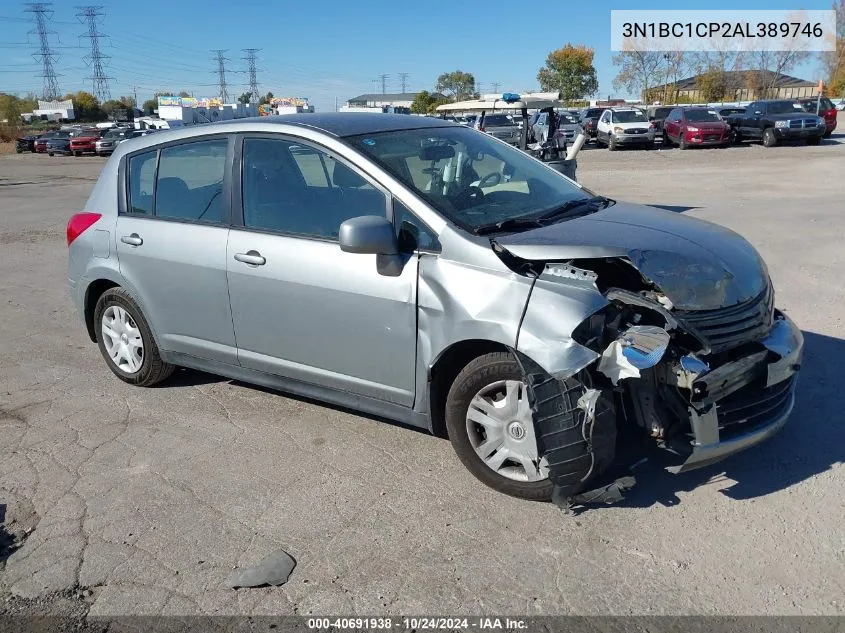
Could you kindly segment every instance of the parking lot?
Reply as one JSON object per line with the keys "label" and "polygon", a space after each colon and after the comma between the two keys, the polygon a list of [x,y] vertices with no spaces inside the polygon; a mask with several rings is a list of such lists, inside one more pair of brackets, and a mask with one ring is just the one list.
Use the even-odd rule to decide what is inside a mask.
{"label": "parking lot", "polygon": [[[797,404],[789,425],[774,440],[721,464],[677,477],[647,465],[638,470],[638,484],[623,503],[569,515],[552,506],[501,496],[474,479],[459,462],[447,441],[385,422],[192,371],[181,371],[159,388],[135,389],[112,376],[74,311],[66,289],[65,223],[81,210],[105,160],[25,154],[0,158],[0,518],[0,612],[49,608],[54,613],[83,608],[96,615],[171,614],[845,614],[845,398],[841,370],[844,351],[845,135],[836,134],[818,147],[745,145],[723,149],[606,152],[591,146],[579,155],[578,180],[596,192],[718,222],[746,236],[767,261],[780,306],[805,330],[806,351]],[[223,584],[232,567],[250,565],[282,548],[299,562],[283,587],[233,590]]]}

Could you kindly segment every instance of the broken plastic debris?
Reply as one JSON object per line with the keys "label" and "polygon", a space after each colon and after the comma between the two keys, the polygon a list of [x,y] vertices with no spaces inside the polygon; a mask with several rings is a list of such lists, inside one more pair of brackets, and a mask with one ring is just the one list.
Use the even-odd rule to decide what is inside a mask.
{"label": "broken plastic debris", "polygon": [[233,571],[227,578],[227,585],[233,588],[252,587],[258,587],[267,585],[278,586],[286,583],[297,562],[287,553],[280,550],[269,555],[255,566]]}
{"label": "broken plastic debris", "polygon": [[614,341],[606,348],[601,357],[598,366],[598,370],[609,378],[614,385],[618,384],[619,380],[629,378],[636,378],[640,377],[640,372],[625,356],[623,352],[624,347],[620,340]]}
{"label": "broken plastic debris", "polygon": [[601,394],[601,391],[594,389],[587,389],[577,402],[578,407],[586,412],[586,421],[592,421],[595,416],[595,412],[596,404]]}

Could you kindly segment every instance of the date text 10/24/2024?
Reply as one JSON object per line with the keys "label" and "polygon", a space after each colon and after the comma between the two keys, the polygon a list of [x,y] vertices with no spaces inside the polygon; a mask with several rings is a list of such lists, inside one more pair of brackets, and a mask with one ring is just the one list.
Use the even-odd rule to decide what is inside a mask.
{"label": "date text 10/24/2024", "polygon": [[318,630],[362,630],[389,630],[395,628],[406,630],[500,630],[519,630],[526,629],[528,625],[524,620],[516,618],[482,617],[376,617],[360,617],[342,618],[323,617],[321,618],[309,618],[306,624],[309,629]]}

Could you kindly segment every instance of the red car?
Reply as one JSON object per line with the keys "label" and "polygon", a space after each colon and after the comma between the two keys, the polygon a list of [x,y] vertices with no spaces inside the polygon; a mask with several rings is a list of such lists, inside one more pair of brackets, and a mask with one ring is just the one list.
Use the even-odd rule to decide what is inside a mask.
{"label": "red car", "polygon": [[80,156],[84,153],[96,154],[96,142],[99,140],[106,130],[94,129],[88,129],[81,132],[77,135],[73,136],[70,141],[70,153],[75,156]]}
{"label": "red car", "polygon": [[809,97],[807,98],[801,98],[797,100],[801,105],[805,111],[815,114],[825,119],[825,125],[826,129],[824,135],[826,137],[830,136],[835,129],[837,124],[837,110],[835,105],[828,97]]}
{"label": "red car", "polygon": [[727,146],[731,138],[731,131],[729,126],[714,109],[706,107],[679,107],[672,110],[667,116],[664,122],[663,145],[677,144],[681,150],[693,146]]}

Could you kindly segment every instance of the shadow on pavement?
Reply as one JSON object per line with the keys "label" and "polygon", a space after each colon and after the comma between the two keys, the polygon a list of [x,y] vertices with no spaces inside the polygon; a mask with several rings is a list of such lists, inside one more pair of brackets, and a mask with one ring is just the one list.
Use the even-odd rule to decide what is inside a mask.
{"label": "shadow on pavement", "polygon": [[649,204],[649,206],[677,213],[682,213],[691,210],[701,208],[696,206],[667,205],[655,204]]}
{"label": "shadow on pavement", "polygon": [[4,503],[0,503],[0,568],[1,570],[5,562],[18,547],[15,537],[6,530],[6,519],[7,505]]}
{"label": "shadow on pavement", "polygon": [[671,506],[681,503],[677,493],[689,491],[709,481],[726,480],[721,492],[729,498],[739,500],[758,498],[793,486],[831,469],[834,465],[845,461],[845,392],[838,378],[845,352],[845,341],[810,332],[804,332],[805,348],[795,407],[787,424],[781,432],[770,440],[715,465],[680,475],[673,475],[663,470],[658,463],[650,463],[636,470],[637,483],[620,505],[627,507],[649,507],[656,504]]}

